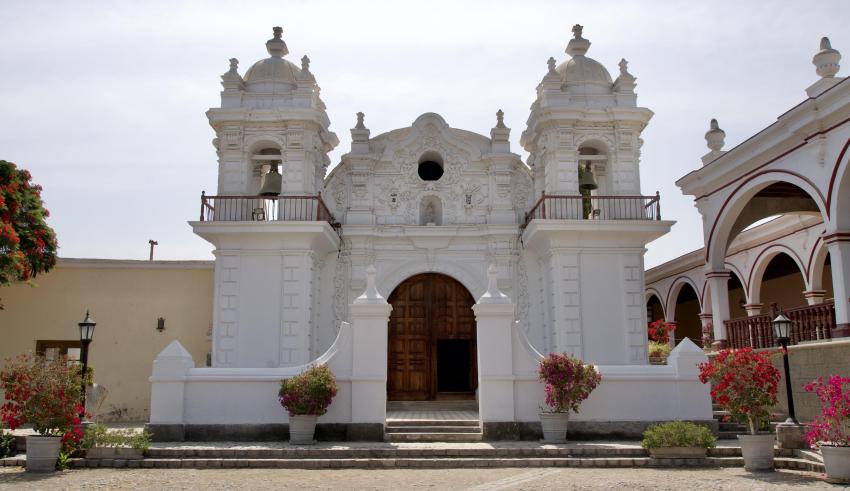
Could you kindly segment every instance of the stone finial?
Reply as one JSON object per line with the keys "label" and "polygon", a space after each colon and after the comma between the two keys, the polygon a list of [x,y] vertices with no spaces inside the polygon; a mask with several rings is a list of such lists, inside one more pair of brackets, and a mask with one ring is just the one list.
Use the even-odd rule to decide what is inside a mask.
{"label": "stone finial", "polygon": [[242,77],[238,72],[238,58],[231,58],[229,61],[229,70],[221,76],[223,86],[227,89],[236,89],[240,88],[243,81]]}
{"label": "stone finial", "polygon": [[302,71],[309,72],[310,62],[310,58],[306,55],[304,55],[301,60],[301,67]]}
{"label": "stone finial", "polygon": [[709,131],[704,135],[709,149],[714,152],[720,151],[724,145],[725,141],[725,132],[720,128],[717,119],[711,119]]}
{"label": "stone finial", "polygon": [[550,57],[547,61],[548,69],[548,74],[556,74],[556,61],[554,57]]}
{"label": "stone finial", "polygon": [[282,39],[282,28],[278,26],[273,28],[273,38],[268,40],[266,43],[266,47],[269,54],[273,57],[281,58],[289,53],[286,43]]}
{"label": "stone finial", "polygon": [[376,269],[373,265],[369,265],[366,269],[367,285],[365,291],[353,302],[356,304],[384,304],[387,302],[376,288]]}
{"label": "stone finial", "polygon": [[582,37],[583,30],[583,26],[577,24],[573,26],[572,30],[574,38],[570,40],[565,51],[572,57],[585,55],[591,45],[590,41]]}
{"label": "stone finial", "polygon": [[234,73],[236,73],[238,69],[238,65],[239,61],[237,58],[231,58],[229,61],[229,72]]}
{"label": "stone finial", "polygon": [[482,295],[478,302],[481,303],[510,303],[510,298],[499,290],[497,279],[498,271],[496,265],[491,263],[487,270],[488,282],[487,291]]}
{"label": "stone finial", "polygon": [[620,75],[623,76],[631,76],[631,75],[628,71],[628,62],[625,58],[621,58],[620,62],[618,64],[620,71]]}
{"label": "stone finial", "polygon": [[358,129],[364,129],[366,128],[364,123],[365,115],[363,112],[357,112],[356,115],[357,119],[355,128]]}
{"label": "stone finial", "polygon": [[499,128],[506,128],[505,124],[504,123],[504,112],[500,109],[499,109],[496,114],[497,122],[496,127]]}
{"label": "stone finial", "polygon": [[823,37],[820,42],[820,51],[814,55],[812,62],[816,67],[816,73],[823,78],[830,78],[836,75],[840,68],[839,62],[841,58],[840,52],[832,48],[828,37]]}

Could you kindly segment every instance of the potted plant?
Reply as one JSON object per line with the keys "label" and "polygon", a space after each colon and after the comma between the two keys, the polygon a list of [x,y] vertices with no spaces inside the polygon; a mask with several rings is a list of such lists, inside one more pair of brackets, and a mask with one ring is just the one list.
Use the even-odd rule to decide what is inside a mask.
{"label": "potted plant", "polygon": [[651,364],[666,364],[667,358],[671,351],[670,343],[664,343],[653,341],[648,341],[648,350],[649,360]]}
{"label": "potted plant", "polygon": [[147,430],[139,432],[129,428],[125,429],[109,430],[104,424],[92,424],[86,430],[80,446],[86,450],[86,458],[99,459],[122,459],[133,460],[142,459],[151,442],[151,434]]}
{"label": "potted plant", "polygon": [[550,410],[545,410],[541,408],[540,417],[544,441],[550,443],[562,443],[566,441],[567,427],[570,411],[578,412],[579,405],[585,400],[601,381],[601,376],[593,365],[587,364],[565,353],[561,354],[552,353],[540,360],[538,370],[538,379],[545,384],[545,401]]}
{"label": "potted plant", "polygon": [[669,344],[670,340],[670,333],[676,330],[676,324],[673,322],[666,322],[662,319],[659,319],[648,324],[648,337],[650,341],[665,344]]}
{"label": "potted plant", "polygon": [[24,424],[31,424],[38,435],[26,436],[26,467],[28,472],[49,472],[54,470],[63,444],[70,445],[79,440],[82,434],[79,416],[83,409],[80,404],[82,379],[76,364],[69,364],[65,357],[58,357],[52,361],[29,353],[7,361],[4,369],[0,374],[0,381],[4,390],[5,402],[0,408],[1,420],[13,430]]}
{"label": "potted plant", "polygon": [[281,381],[281,387],[279,393],[279,402],[289,413],[289,431],[291,444],[312,444],[316,425],[317,417],[325,414],[337,391],[336,378],[326,364],[312,366],[301,374]]}
{"label": "potted plant", "polygon": [[819,448],[822,455],[828,481],[838,483],[850,483],[850,378],[836,375],[831,375],[825,383],[822,377],[805,386],[806,392],[814,392],[820,400],[821,408],[821,414],[815,418],[804,437],[812,448]]}
{"label": "potted plant", "polygon": [[754,352],[750,347],[737,350],[721,350],[711,361],[700,364],[700,380],[704,383],[710,382],[712,386],[711,395],[714,402],[730,413],[731,417],[737,421],[746,423],[749,431],[749,435],[737,435],[741,446],[746,469],[752,471],[773,470],[774,449],[775,435],[770,432],[759,432],[764,426],[768,426],[771,407],[777,404],[778,385],[780,374],[770,360],[771,352]]}
{"label": "potted plant", "polygon": [[643,434],[642,447],[649,450],[650,456],[654,458],[705,458],[709,448],[714,448],[716,444],[716,439],[709,428],[689,422],[681,421],[673,421],[653,425],[646,429]]}

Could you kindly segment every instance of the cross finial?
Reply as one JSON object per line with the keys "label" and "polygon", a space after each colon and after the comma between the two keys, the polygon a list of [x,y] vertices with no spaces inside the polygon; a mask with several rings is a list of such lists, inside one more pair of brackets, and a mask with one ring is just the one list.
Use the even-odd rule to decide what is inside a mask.
{"label": "cross finial", "polygon": [[357,112],[356,114],[357,120],[355,128],[358,129],[365,129],[364,121],[365,115],[363,112]]}
{"label": "cross finial", "polygon": [[572,29],[573,34],[575,39],[580,39],[582,36],[583,27],[579,24],[575,24]]}

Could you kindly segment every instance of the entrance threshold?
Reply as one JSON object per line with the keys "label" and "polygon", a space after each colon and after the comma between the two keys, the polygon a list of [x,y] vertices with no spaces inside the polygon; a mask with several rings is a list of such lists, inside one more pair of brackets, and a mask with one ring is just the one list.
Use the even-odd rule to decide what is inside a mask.
{"label": "entrance threshold", "polygon": [[482,440],[482,436],[477,401],[388,401],[387,406],[386,433],[385,437],[386,441],[395,442],[415,441],[424,442],[473,442]]}

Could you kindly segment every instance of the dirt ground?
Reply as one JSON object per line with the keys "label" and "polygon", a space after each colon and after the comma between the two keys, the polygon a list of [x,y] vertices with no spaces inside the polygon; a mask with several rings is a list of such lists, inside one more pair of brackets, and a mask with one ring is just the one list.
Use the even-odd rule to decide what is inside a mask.
{"label": "dirt ground", "polygon": [[428,490],[616,490],[640,491],[661,490],[763,490],[786,489],[841,489],[823,481],[819,475],[788,471],[768,473],[749,473],[739,468],[715,469],[642,469],[522,468],[464,469],[318,470],[254,469],[91,469],[71,470],[48,475],[31,475],[18,468],[0,468],[0,489],[30,490],[43,489],[102,489],[187,490],[192,489],[245,490],[297,489],[302,490],[392,490],[405,489]]}

